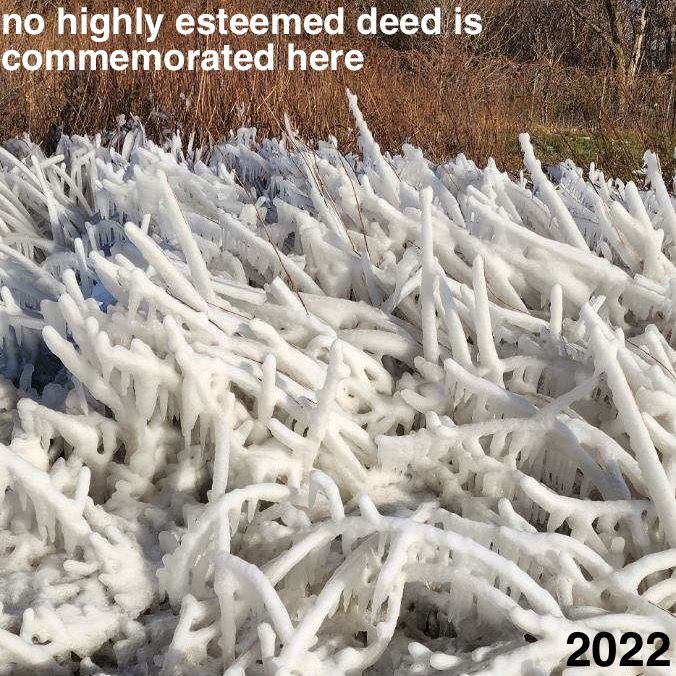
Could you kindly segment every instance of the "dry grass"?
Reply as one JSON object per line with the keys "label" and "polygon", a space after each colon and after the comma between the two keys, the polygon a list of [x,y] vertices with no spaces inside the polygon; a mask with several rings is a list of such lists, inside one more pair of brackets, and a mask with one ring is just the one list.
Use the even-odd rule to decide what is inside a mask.
{"label": "dry grass", "polygon": [[[669,75],[653,75],[642,80],[620,116],[612,101],[612,83],[606,73],[567,68],[552,62],[516,63],[488,53],[478,53],[471,39],[432,40],[403,51],[375,39],[351,38],[298,41],[306,48],[363,48],[368,64],[362,73],[290,73],[280,69],[273,73],[41,73],[4,74],[0,100],[0,138],[28,131],[35,139],[46,142],[53,124],[60,124],[67,132],[88,133],[112,126],[119,113],[133,113],[141,118],[154,136],[173,129],[218,137],[241,125],[256,126],[262,134],[279,134],[285,111],[308,140],[335,135],[343,148],[351,148],[355,139],[344,96],[346,86],[358,93],[365,114],[383,148],[397,150],[404,141],[413,143],[438,160],[461,151],[481,163],[492,155],[506,169],[517,170],[521,163],[516,137],[519,131],[530,130],[549,161],[572,155],[581,162],[598,161],[610,173],[626,177],[640,159],[640,149],[649,148],[659,151],[666,166],[671,160],[674,143]],[[92,43],[80,38],[60,39],[51,27],[46,35],[28,40],[3,38],[3,49],[11,47],[41,49],[90,47]],[[213,11],[220,6],[247,12],[247,2],[196,2],[190,5],[170,1],[145,4],[146,10],[166,12],[170,17],[178,11]],[[177,38],[166,25],[157,48],[217,48],[219,40]],[[287,11],[332,11],[335,6],[328,2],[288,2]],[[51,12],[52,2],[35,0],[14,2],[23,10]],[[107,49],[147,48],[146,44],[123,37],[105,45]],[[284,4],[257,1],[248,3],[258,12],[284,10]],[[243,48],[262,47],[267,40],[239,39],[236,45]],[[91,12],[109,10],[110,3],[92,0],[88,4]],[[117,5],[127,9],[136,3],[121,0]],[[81,3],[64,2],[74,10]]]}

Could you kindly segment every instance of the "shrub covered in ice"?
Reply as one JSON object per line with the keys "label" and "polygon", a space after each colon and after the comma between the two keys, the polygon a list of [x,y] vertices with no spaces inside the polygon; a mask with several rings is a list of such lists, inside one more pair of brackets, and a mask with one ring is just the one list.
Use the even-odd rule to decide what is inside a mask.
{"label": "shrub covered in ice", "polygon": [[283,140],[256,141],[255,130],[242,130],[223,143],[197,149],[175,136],[162,147],[151,143],[138,123],[110,138],[63,137],[55,156],[47,157],[27,139],[0,151],[0,370],[0,673],[315,676],[551,673],[561,667],[574,648],[566,643],[571,631],[660,631],[676,637],[676,410],[676,212],[656,157],[648,152],[640,188],[565,164],[551,183],[525,134],[521,139],[526,171],[517,182],[490,164],[483,170],[462,156],[438,167],[409,145],[396,157],[382,154],[351,96],[362,154],[345,156],[332,140],[310,149],[289,128]]}

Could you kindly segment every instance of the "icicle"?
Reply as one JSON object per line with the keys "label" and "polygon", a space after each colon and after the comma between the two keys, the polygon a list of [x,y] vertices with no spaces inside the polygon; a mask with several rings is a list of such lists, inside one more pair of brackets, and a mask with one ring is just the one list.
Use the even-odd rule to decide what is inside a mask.
{"label": "icicle", "polygon": [[495,346],[492,329],[492,323],[490,315],[488,296],[484,272],[484,264],[482,258],[478,257],[474,260],[473,273],[473,284],[476,307],[475,323],[481,366],[495,384],[502,384],[503,378],[503,370]]}
{"label": "icicle", "polygon": [[563,313],[563,293],[560,285],[557,284],[552,287],[550,299],[550,330],[554,336],[560,336],[562,331]]}
{"label": "icicle", "polygon": [[235,405],[235,396],[231,393],[226,394],[225,410],[222,412],[215,412],[214,426],[215,446],[215,452],[212,489],[210,493],[210,500],[216,500],[226,493],[227,486],[230,460],[231,430],[231,422]]}
{"label": "icicle", "polygon": [[431,212],[433,193],[431,187],[423,190],[420,197],[422,213],[422,260],[421,307],[424,347],[424,356],[429,362],[437,363],[439,359],[439,345],[438,341],[435,305],[436,267],[434,258],[432,220]]}

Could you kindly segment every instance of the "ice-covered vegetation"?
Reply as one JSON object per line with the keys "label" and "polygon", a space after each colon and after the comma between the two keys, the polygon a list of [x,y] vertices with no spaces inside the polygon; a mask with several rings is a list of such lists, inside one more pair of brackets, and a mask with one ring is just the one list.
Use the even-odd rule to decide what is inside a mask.
{"label": "ice-covered vegetation", "polygon": [[[560,668],[574,649],[566,640],[572,630],[676,634],[676,269],[676,216],[668,182],[651,152],[635,184],[608,180],[594,166],[587,174],[567,163],[545,174],[526,135],[521,138],[526,172],[515,181],[491,164],[482,170],[464,157],[436,166],[411,146],[395,157],[382,154],[351,96],[361,155],[342,155],[331,140],[311,149],[288,128],[283,140],[257,141],[253,129],[198,149],[174,136],[161,147],[150,142],[134,120],[109,137],[63,137],[53,158],[24,138],[0,149],[0,368],[0,673],[273,676],[548,674]],[[628,667],[623,674],[667,673],[663,668]]]}

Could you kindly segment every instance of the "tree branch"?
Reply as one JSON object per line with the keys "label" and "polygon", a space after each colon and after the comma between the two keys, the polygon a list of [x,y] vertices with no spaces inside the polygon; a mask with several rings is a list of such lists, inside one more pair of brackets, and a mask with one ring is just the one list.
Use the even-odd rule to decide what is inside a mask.
{"label": "tree branch", "polygon": [[575,0],[563,0],[566,5],[577,17],[585,22],[587,26],[600,36],[605,42],[610,42],[610,38],[608,37],[607,32],[596,23],[591,20],[589,16],[583,13],[575,3]]}

